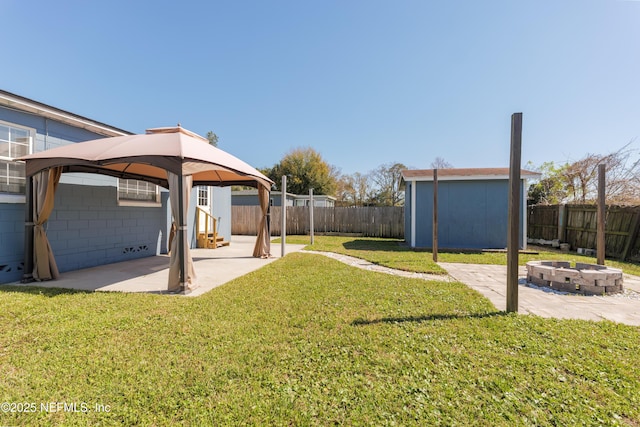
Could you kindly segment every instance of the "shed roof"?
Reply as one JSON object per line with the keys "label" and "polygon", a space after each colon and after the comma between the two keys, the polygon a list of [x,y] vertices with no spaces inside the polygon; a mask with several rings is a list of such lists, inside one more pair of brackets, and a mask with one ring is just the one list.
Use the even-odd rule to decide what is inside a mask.
{"label": "shed roof", "polygon": [[[438,181],[469,180],[500,180],[509,179],[509,168],[449,168],[445,169],[438,169]],[[423,169],[419,170],[402,170],[402,176],[405,181],[433,181],[433,169]],[[540,177],[540,173],[521,169],[521,179],[534,179]]]}

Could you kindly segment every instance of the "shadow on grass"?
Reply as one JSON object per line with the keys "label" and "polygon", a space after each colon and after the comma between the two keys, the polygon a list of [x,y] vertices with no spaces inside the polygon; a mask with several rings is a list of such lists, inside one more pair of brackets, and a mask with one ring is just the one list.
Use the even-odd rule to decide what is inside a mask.
{"label": "shadow on grass", "polygon": [[467,319],[476,318],[488,318],[492,317],[505,316],[509,314],[505,311],[495,311],[497,312],[468,314],[436,314],[421,316],[391,317],[370,320],[364,319],[357,319],[350,323],[353,326],[360,326],[377,324],[382,323],[396,324],[410,322],[424,322],[438,320]]}
{"label": "shadow on grass", "polygon": [[[430,252],[432,248],[411,248],[404,240],[392,240],[388,239],[380,240],[372,240],[357,239],[343,243],[343,248],[350,250],[388,251],[399,252]],[[466,248],[446,248],[438,250],[441,253],[466,254],[483,254],[483,249]]]}
{"label": "shadow on grass", "polygon": [[82,294],[94,293],[94,291],[83,290],[64,288],[46,287],[42,287],[31,285],[0,285],[0,292],[9,293],[22,293],[34,295],[40,295],[48,297],[53,297],[61,295]]}
{"label": "shadow on grass", "polygon": [[342,244],[345,249],[350,250],[397,251],[410,251],[409,247],[404,245],[404,242],[400,240],[391,240],[387,239],[383,240],[374,240],[356,239],[351,241],[345,242]]}

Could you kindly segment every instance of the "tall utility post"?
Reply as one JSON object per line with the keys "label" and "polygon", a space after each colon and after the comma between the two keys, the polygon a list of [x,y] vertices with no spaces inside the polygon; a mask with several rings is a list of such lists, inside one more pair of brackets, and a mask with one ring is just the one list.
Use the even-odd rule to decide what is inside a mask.
{"label": "tall utility post", "polygon": [[510,162],[509,185],[508,214],[507,259],[507,295],[506,308],[507,312],[518,312],[518,266],[519,246],[520,224],[520,209],[521,203],[520,199],[521,153],[522,125],[522,113],[513,113],[511,121],[511,147]]}

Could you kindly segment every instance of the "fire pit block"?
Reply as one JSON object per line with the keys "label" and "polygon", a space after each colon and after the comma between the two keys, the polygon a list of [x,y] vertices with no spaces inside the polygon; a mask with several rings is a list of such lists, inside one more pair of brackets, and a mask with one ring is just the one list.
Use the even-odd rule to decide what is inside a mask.
{"label": "fire pit block", "polygon": [[623,292],[623,274],[622,270],[594,264],[576,263],[576,267],[571,267],[569,262],[563,261],[531,261],[526,263],[527,273],[527,281],[538,286],[546,286],[560,291],[576,293],[587,295],[598,295],[618,293]]}

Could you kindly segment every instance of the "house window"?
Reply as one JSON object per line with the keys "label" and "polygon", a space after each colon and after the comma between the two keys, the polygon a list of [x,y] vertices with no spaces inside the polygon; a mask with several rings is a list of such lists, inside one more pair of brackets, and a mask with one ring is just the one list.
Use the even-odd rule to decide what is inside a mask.
{"label": "house window", "polygon": [[24,194],[26,181],[25,176],[25,164],[14,159],[31,153],[34,130],[20,127],[11,124],[0,122],[0,193],[20,194]]}
{"label": "house window", "polygon": [[158,187],[154,184],[143,181],[128,179],[119,179],[118,186],[118,200],[121,201],[147,202],[158,203]]}
{"label": "house window", "polygon": [[198,206],[208,206],[209,204],[209,196],[208,187],[204,187],[200,186],[199,188],[198,186]]}

